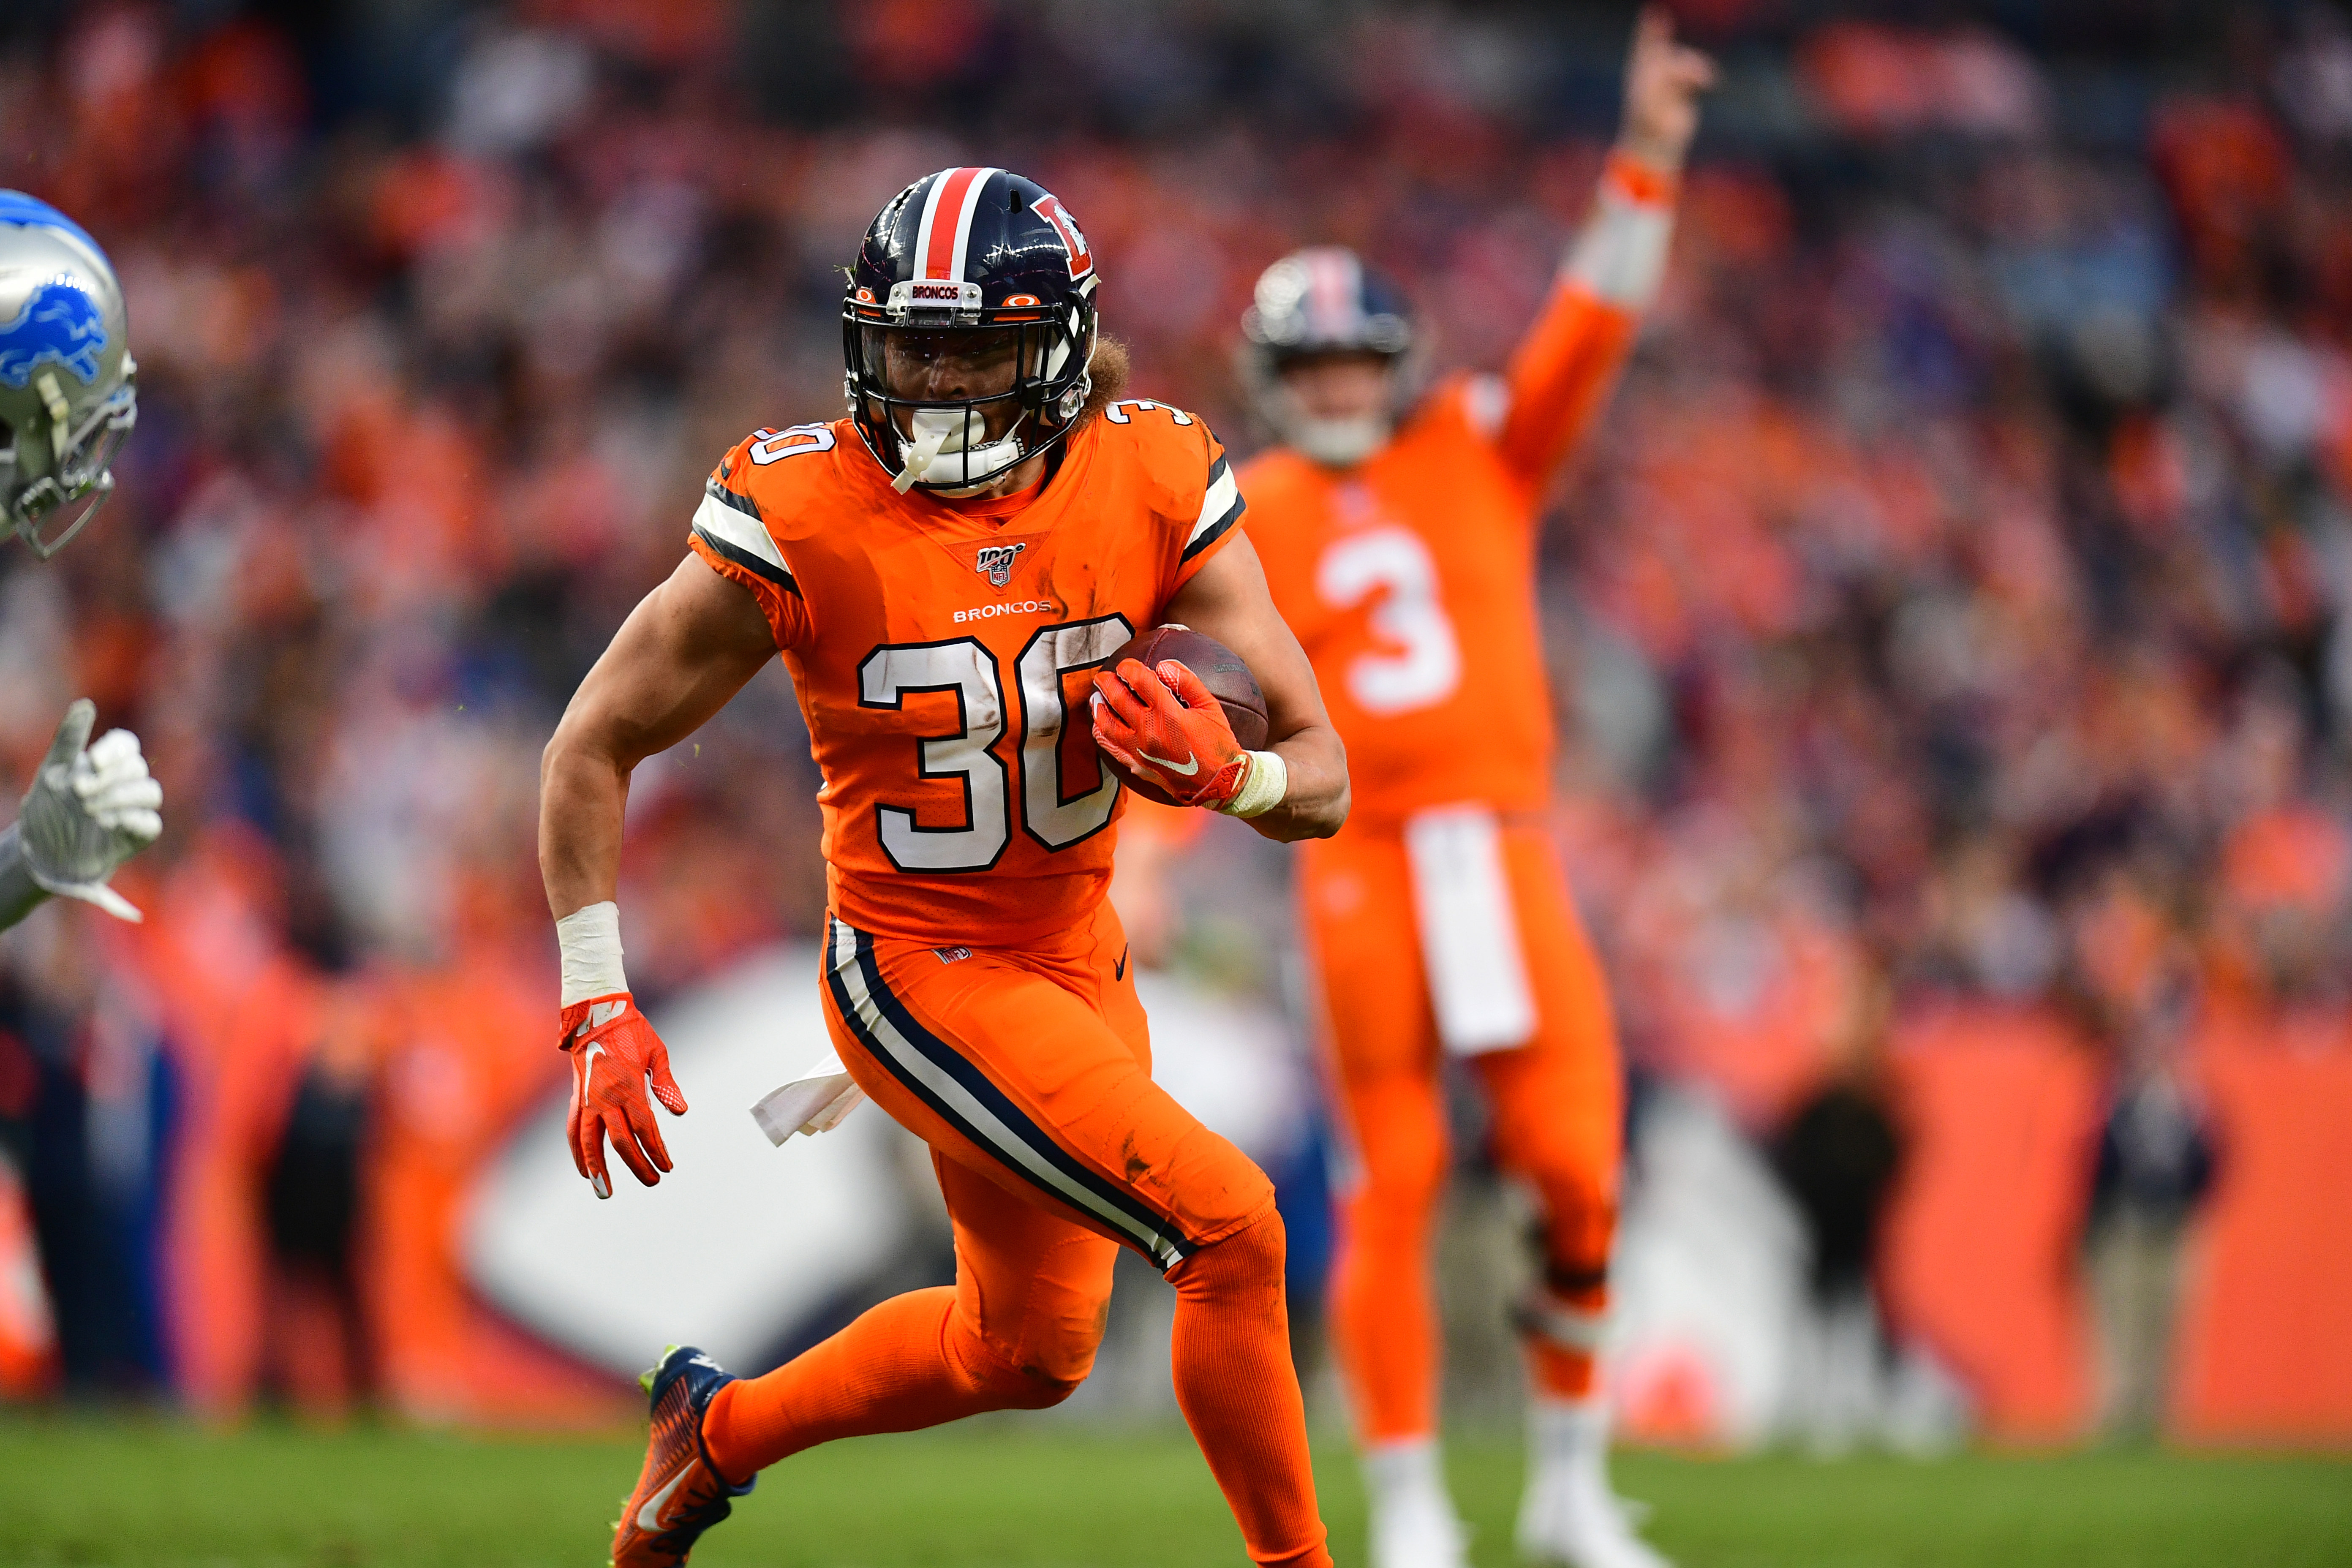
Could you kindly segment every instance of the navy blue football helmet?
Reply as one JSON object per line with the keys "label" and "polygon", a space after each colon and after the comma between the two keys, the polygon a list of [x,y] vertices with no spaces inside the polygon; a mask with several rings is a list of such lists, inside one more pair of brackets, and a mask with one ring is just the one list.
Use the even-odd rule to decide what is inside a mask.
{"label": "navy blue football helmet", "polygon": [[[1423,361],[1407,299],[1402,289],[1343,247],[1313,247],[1288,254],[1267,268],[1256,282],[1252,305],[1243,313],[1239,373],[1254,408],[1278,438],[1318,462],[1342,468],[1361,461],[1387,441],[1398,418],[1420,391]],[[1376,416],[1344,420],[1311,416],[1281,383],[1285,367],[1318,355],[1377,354],[1390,370],[1390,405]]]}
{"label": "navy blue football helmet", "polygon": [[1268,267],[1255,284],[1253,302],[1241,318],[1244,338],[1276,365],[1290,357],[1361,351],[1396,357],[1412,350],[1414,336],[1410,310],[1402,291],[1352,251],[1340,247],[1313,247],[1287,255]]}
{"label": "navy blue football helmet", "polygon": [[[1097,340],[1096,262],[1081,229],[1056,198],[1034,182],[997,167],[957,167],[917,180],[887,204],[869,226],[852,269],[843,308],[845,392],[851,414],[866,444],[902,492],[912,487],[948,496],[970,495],[1067,437],[1092,391],[1089,368]],[[1012,372],[1009,388],[941,399],[912,395],[892,374],[938,353],[1004,356]],[[992,413],[1001,429],[988,435]]]}

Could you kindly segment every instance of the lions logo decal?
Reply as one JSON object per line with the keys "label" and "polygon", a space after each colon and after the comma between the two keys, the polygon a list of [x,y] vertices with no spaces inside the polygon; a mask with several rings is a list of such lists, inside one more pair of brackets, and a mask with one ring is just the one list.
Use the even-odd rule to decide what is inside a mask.
{"label": "lions logo decal", "polygon": [[51,281],[36,288],[14,320],[0,324],[0,383],[16,390],[26,386],[37,366],[49,362],[67,367],[86,384],[95,382],[100,373],[100,358],[109,341],[101,312],[87,292],[67,281]]}
{"label": "lions logo decal", "polygon": [[977,571],[986,575],[992,585],[1000,588],[1007,586],[1018,555],[1028,547],[1025,542],[1008,545],[984,545],[978,548],[975,566]]}

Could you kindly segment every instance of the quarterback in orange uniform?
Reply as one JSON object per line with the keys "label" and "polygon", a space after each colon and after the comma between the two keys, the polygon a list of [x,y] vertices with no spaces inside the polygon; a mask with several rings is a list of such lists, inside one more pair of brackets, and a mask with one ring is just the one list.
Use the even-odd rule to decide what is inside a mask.
{"label": "quarterback in orange uniform", "polygon": [[[1090,1370],[1120,1244],[1151,1260],[1178,1291],[1171,1360],[1178,1400],[1259,1564],[1328,1565],[1286,1335],[1283,1230],[1267,1177],[1152,1083],[1148,1034],[1118,919],[1105,898],[1123,791],[1098,745],[1185,804],[1234,814],[1277,840],[1328,836],[1347,813],[1346,763],[1303,653],[1276,611],[1239,520],[1244,505],[1218,441],[1190,414],[1119,394],[1125,358],[1096,331],[1096,260],[1079,226],[1051,193],[1003,169],[964,167],[922,178],[885,205],[863,240],[843,306],[849,417],[753,433],[719,461],[693,521],[688,558],[635,609],[575,696],[545,755],[541,850],[563,956],[562,1040],[574,1063],[573,1144],[583,1175],[608,1196],[604,1141],[648,1186],[669,1163],[646,1094],[686,1110],[663,1047],[627,994],[614,903],[626,784],[635,763],[686,738],[780,651],[793,677],[819,767],[830,911],[820,984],[832,1037],[856,1087],[929,1143],[955,1231],[956,1284],[898,1296],[769,1375],[737,1380],[692,1349],[672,1348],[648,1375],[652,1442],[613,1544],[619,1568],[677,1563],[765,1466],[820,1442],[1063,1400]],[[1134,632],[1174,618],[1219,639],[1255,671],[1268,701],[1267,749],[1242,751],[1217,703],[1181,663],[1102,665]]]}
{"label": "quarterback in orange uniform", "polygon": [[1414,334],[1402,299],[1345,249],[1308,248],[1269,268],[1244,320],[1244,364],[1255,399],[1281,444],[1244,469],[1256,539],[1276,600],[1308,653],[1349,756],[1358,791],[1347,830],[1302,857],[1301,909],[1320,990],[1345,1162],[1332,1304],[1335,1342],[1365,1453],[1375,1568],[1460,1568],[1465,1539],[1441,1476],[1436,1447],[1437,1342],[1430,1276],[1431,1225],[1447,1163],[1440,1064],[1448,1052],[1468,1061],[1490,1100],[1497,1161],[1533,1190],[1543,1212],[1542,1282],[1519,1312],[1533,1387],[1529,1482],[1518,1530],[1525,1556],[1589,1568],[1654,1568],[1662,1560],[1635,1536],[1605,1478],[1606,1424],[1594,1380],[1615,1211],[1622,1094],[1610,999],[1545,831],[1553,741],[1534,595],[1538,514],[1549,477],[1605,400],[1663,268],[1676,179],[1711,67],[1654,11],[1642,17],[1628,68],[1624,132],[1603,173],[1597,210],[1570,252],[1550,299],[1506,373],[1416,385]]}

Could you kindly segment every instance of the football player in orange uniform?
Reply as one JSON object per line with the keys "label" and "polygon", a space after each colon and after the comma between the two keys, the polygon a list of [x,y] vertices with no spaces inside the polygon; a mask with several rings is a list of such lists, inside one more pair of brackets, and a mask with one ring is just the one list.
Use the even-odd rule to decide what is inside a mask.
{"label": "football player in orange uniform", "polygon": [[1622,1095],[1610,999],[1545,829],[1553,738],[1534,591],[1538,515],[1549,477],[1605,400],[1663,270],[1677,176],[1712,68],[1654,10],[1640,20],[1628,69],[1623,132],[1601,179],[1597,211],[1570,249],[1550,299],[1503,376],[1463,375],[1424,391],[1414,383],[1414,335],[1402,298],[1341,248],[1305,249],[1265,271],[1245,320],[1244,363],[1256,405],[1282,443],[1245,468],[1257,541],[1276,603],[1307,650],[1349,751],[1358,792],[1346,831],[1302,856],[1300,898],[1330,1052],[1345,1171],[1332,1300],[1335,1346],[1353,1406],[1373,1501],[1374,1568],[1458,1568],[1466,1559],[1436,1452],[1437,1348],[1429,1256],[1432,1219],[1447,1164],[1440,1065],[1446,1053],[1465,1058],[1489,1100],[1496,1160],[1534,1191],[1543,1213],[1542,1284],[1518,1312],[1533,1387],[1529,1482],[1518,1531],[1526,1556],[1587,1568],[1654,1568],[1662,1560],[1636,1538],[1606,1479],[1606,1426],[1594,1379],[1615,1210]]}
{"label": "football player in orange uniform", "polygon": [[[647,1376],[653,1438],[613,1546],[620,1568],[678,1563],[766,1465],[832,1437],[925,1426],[985,1410],[1053,1405],[1087,1376],[1104,1322],[1116,1247],[1129,1246],[1163,1270],[1179,1293],[1172,1351],[1175,1392],[1258,1564],[1328,1565],[1286,1332],[1283,1229],[1266,1176],[1152,1083],[1148,1034],[1118,920],[1105,897],[1123,789],[1097,750],[1118,752],[1182,803],[1236,814],[1277,840],[1330,835],[1347,812],[1346,763],[1304,656],[1270,601],[1220,443],[1190,414],[1119,394],[1125,357],[1096,333],[1096,261],[1079,227],[1052,194],[999,168],[954,168],[916,182],[884,207],[863,240],[843,309],[850,416],[755,433],[727,454],[709,479],[682,564],[635,609],[573,699],[544,759],[541,856],[563,953],[562,1039],[574,1062],[574,1158],[605,1196],[604,1139],[645,1184],[669,1166],[646,1089],[679,1114],[686,1101],[623,976],[614,898],[625,789],[635,763],[686,738],[780,650],[793,677],[819,766],[830,910],[820,987],[832,1036],[855,1085],[929,1143],[956,1236],[957,1283],[894,1298],[773,1373],[739,1381],[693,1350],[672,1348]],[[1225,643],[1256,672],[1269,705],[1267,749],[1242,751],[1217,704],[1181,664],[1101,666],[1135,631],[1173,617]]]}

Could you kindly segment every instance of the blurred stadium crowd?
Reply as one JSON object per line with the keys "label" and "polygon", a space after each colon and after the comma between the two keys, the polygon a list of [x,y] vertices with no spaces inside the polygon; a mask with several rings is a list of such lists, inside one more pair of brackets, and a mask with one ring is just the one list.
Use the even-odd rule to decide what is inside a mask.
{"label": "blurred stadium crowd", "polygon": [[[1203,1],[1097,6],[928,0],[736,11],[718,1],[532,0],[506,8],[91,5],[37,13],[0,32],[0,170],[97,233],[125,279],[143,395],[117,500],[72,552],[0,580],[0,761],[23,778],[70,696],[139,731],[169,792],[167,839],[121,880],[152,918],[136,932],[53,912],[7,945],[0,1130],[37,1183],[78,1150],[39,1205],[87,1205],[88,1257],[50,1260],[76,1378],[140,1387],[164,1374],[201,1403],[349,1375],[300,1364],[318,1336],[205,1329],[138,1272],[154,1256],[254,1321],[334,1321],[432,1247],[474,1161],[563,1077],[547,1029],[553,953],[532,857],[537,752],[572,687],[634,600],[677,561],[701,474],[743,432],[838,407],[838,269],[871,211],[911,176],[964,160],[1016,165],[1059,192],[1105,258],[1104,324],[1133,345],[1139,389],[1199,410],[1239,449],[1255,444],[1228,369],[1234,320],[1262,264],[1310,239],[1355,244],[1407,281],[1450,363],[1496,363],[1528,318],[1585,205],[1611,128],[1625,15]],[[1542,585],[1566,736],[1559,823],[1643,1068],[1711,1083],[1759,1133],[1880,1048],[1890,1015],[1965,998],[2061,1007],[2121,1082],[2164,1078],[2193,1028],[2300,1019],[2337,1050],[2352,966],[2352,39],[2333,10],[2001,6],[1935,28],[1714,0],[1681,11],[1727,68],[1690,178],[1667,290],[1601,437],[1558,493]],[[820,918],[814,776],[781,671],[760,681],[693,750],[639,773],[625,892],[632,975],[656,994]],[[367,1200],[330,1156],[364,1125],[383,1241],[359,1281],[331,1245]],[[392,1364],[373,1373],[411,1408],[438,1396]]]}

